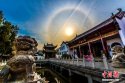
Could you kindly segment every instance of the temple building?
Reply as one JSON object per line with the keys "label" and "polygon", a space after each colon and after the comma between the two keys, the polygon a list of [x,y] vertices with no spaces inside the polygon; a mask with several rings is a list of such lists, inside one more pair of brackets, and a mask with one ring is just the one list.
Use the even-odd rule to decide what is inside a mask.
{"label": "temple building", "polygon": [[60,54],[62,56],[64,54],[69,54],[69,50],[68,43],[67,41],[63,41],[58,49],[59,56]]}
{"label": "temple building", "polygon": [[112,47],[116,45],[118,45],[125,46],[125,11],[122,11],[121,9],[117,9],[120,11],[118,13],[114,14],[112,14],[112,16],[103,22],[89,30],[81,34],[76,36],[75,38],[68,42],[68,44],[69,48],[72,53],[73,54],[69,54],[73,56],[74,53],[76,53],[76,55],[80,58],[81,58],[85,55],[93,55],[93,57],[97,57],[97,58],[102,56],[102,53],[106,53],[105,54],[107,58],[111,58],[112,56]]}
{"label": "temple building", "polygon": [[55,48],[58,47],[53,45],[54,44],[48,44],[47,42],[46,46],[44,43],[43,52],[45,55],[45,57],[46,59],[51,58],[55,58],[56,56],[55,57],[56,52]]}

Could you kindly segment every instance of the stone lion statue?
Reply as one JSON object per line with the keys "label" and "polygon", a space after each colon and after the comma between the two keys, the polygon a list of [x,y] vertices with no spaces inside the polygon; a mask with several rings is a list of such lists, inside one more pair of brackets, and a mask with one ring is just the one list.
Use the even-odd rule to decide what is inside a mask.
{"label": "stone lion statue", "polygon": [[[7,61],[7,65],[4,67],[0,73],[0,74],[4,79],[4,83],[11,82],[9,81],[21,80],[25,80],[25,82],[23,83],[31,83],[28,81],[33,81],[35,77],[36,78],[37,78],[36,80],[40,78],[39,76],[35,74],[35,63],[34,65],[35,60],[33,56],[32,56],[34,52],[34,50],[36,50],[37,45],[38,45],[36,40],[35,39],[28,36],[20,36],[15,40],[15,44],[14,42],[15,46],[13,48],[13,52],[15,52],[15,56],[14,56]],[[16,49],[16,53],[15,51]]]}
{"label": "stone lion statue", "polygon": [[125,68],[125,57],[124,48],[123,47],[119,45],[115,45],[112,49],[113,54],[112,61],[112,66],[114,67]]}
{"label": "stone lion statue", "polygon": [[30,54],[31,52],[31,55],[33,51],[33,54],[36,50],[37,52],[37,48],[36,48],[38,44],[36,40],[34,39],[36,38],[32,38],[29,36],[19,36],[16,40],[16,41],[17,54],[22,54],[20,53],[25,54]]}

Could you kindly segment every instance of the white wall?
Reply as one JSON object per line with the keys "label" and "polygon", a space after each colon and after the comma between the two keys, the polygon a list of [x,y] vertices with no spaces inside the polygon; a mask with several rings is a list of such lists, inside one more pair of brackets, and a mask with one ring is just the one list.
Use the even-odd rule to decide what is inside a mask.
{"label": "white wall", "polygon": [[124,46],[125,44],[125,17],[124,17],[121,19],[116,18],[116,20],[118,23],[121,30],[119,30],[119,34],[121,38],[121,41],[122,39]]}
{"label": "white wall", "polygon": [[44,59],[46,57],[42,56],[33,56],[38,59],[35,60],[39,60],[37,61]]}
{"label": "white wall", "polygon": [[[65,44],[64,43],[60,46],[59,51],[60,54],[61,52],[61,55],[66,54],[64,53],[69,54],[69,47]],[[62,48],[63,48],[63,49],[62,50]]]}

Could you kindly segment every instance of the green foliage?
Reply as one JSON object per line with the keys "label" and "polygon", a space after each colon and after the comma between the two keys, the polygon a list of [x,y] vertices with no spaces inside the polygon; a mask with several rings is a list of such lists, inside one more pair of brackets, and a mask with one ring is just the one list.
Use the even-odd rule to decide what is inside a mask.
{"label": "green foliage", "polygon": [[6,54],[10,54],[12,50],[12,44],[15,39],[16,36],[19,29],[18,28],[18,27],[14,25],[10,22],[9,22],[4,19],[2,11],[0,11],[0,52],[2,55]]}

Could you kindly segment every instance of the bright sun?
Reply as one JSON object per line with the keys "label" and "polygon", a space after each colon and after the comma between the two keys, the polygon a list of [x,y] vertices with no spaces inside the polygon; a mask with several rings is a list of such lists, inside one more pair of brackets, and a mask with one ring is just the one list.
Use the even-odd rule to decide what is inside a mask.
{"label": "bright sun", "polygon": [[74,32],[72,27],[70,26],[68,26],[65,30],[66,35],[69,36],[73,35],[73,31]]}

